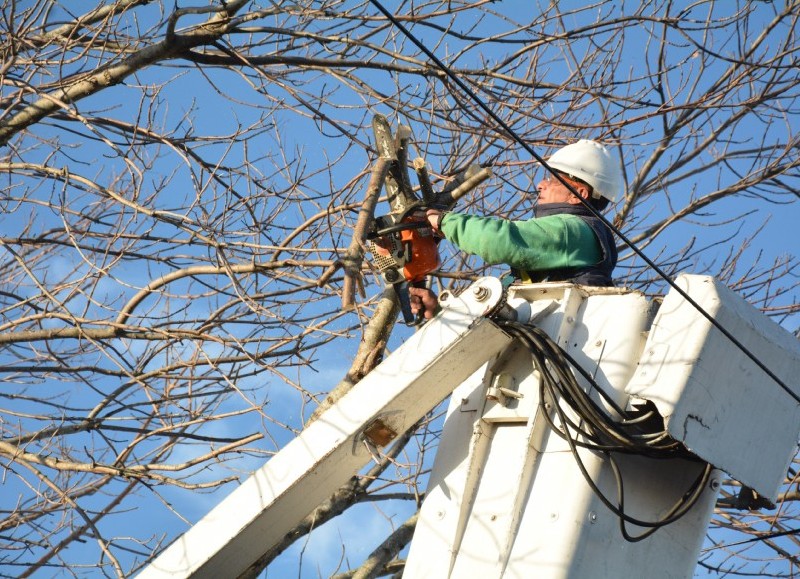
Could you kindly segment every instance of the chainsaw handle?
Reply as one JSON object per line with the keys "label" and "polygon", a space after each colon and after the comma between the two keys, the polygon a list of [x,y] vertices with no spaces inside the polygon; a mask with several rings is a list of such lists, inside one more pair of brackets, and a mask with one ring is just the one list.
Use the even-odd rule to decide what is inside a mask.
{"label": "chainsaw handle", "polygon": [[403,318],[404,324],[408,326],[416,326],[421,324],[425,321],[423,311],[418,312],[416,315],[412,312],[409,289],[409,284],[407,281],[404,281],[393,284],[393,287],[397,296]]}
{"label": "chainsaw handle", "polygon": [[[429,287],[428,280],[420,280],[418,281],[405,281],[399,282],[393,285],[398,298],[403,316],[404,323],[408,326],[420,326],[439,313],[440,308],[436,294],[431,291]],[[420,307],[415,316],[412,311],[410,297],[412,288],[416,288],[423,289],[433,299],[432,303],[428,302],[420,293]]]}
{"label": "chainsaw handle", "polygon": [[406,222],[401,222],[376,231],[370,232],[367,237],[369,239],[373,239],[381,237],[401,231],[415,229],[430,227],[430,224],[426,221],[408,221]]}

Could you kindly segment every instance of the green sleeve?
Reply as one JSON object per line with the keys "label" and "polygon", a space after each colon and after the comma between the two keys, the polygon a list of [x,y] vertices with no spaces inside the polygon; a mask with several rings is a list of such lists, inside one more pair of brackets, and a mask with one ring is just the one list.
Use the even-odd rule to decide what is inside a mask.
{"label": "green sleeve", "polygon": [[590,226],[577,216],[561,214],[523,221],[513,221],[448,212],[441,221],[440,228],[446,239],[465,252],[479,256],[488,264],[504,263],[519,270],[535,271],[588,266],[599,262],[602,257],[601,249]]}

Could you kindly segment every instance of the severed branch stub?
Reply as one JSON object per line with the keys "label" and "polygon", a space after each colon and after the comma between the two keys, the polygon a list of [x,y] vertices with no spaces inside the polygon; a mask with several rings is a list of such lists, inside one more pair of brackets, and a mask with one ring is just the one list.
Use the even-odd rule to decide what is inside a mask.
{"label": "severed branch stub", "polygon": [[344,277],[342,299],[342,304],[345,311],[353,309],[355,305],[354,295],[356,286],[361,274],[361,267],[364,259],[366,238],[374,218],[374,213],[384,182],[392,161],[382,157],[377,160],[372,172],[365,198],[359,213],[350,244],[342,260],[344,271]]}
{"label": "severed branch stub", "polygon": [[454,206],[459,199],[490,178],[493,174],[490,168],[477,165],[470,165],[468,168],[457,175],[454,181],[444,188],[441,193],[437,195],[434,206],[449,209]]}

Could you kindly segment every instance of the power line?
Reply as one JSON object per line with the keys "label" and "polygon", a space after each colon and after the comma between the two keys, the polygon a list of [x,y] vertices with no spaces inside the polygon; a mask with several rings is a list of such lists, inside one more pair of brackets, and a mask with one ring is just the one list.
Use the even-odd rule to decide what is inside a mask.
{"label": "power line", "polygon": [[501,118],[463,81],[444,63],[400,22],[377,0],[369,0],[373,5],[418,48],[430,58],[443,73],[449,78],[504,131],[506,135],[523,147],[526,151],[561,183],[567,187],[595,217],[599,218],[605,225],[668,284],[704,317],[800,405],[800,394],[796,393],[776,375],[754,354],[730,332],[708,313],[640,249],[596,209],[579,195],[575,190],[557,171],[553,170],[539,154],[526,142]]}
{"label": "power line", "polygon": [[708,552],[713,550],[732,547],[760,541],[764,541],[775,538],[800,534],[800,529],[787,529],[787,530],[771,532],[740,541],[716,545],[715,546],[704,549],[704,552]]}

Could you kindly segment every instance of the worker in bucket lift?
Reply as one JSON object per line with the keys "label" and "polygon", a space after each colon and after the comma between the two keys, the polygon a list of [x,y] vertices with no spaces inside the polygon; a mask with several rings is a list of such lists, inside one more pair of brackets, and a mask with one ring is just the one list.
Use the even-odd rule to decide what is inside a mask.
{"label": "worker in bucket lift", "polygon": [[[617,261],[617,251],[612,233],[602,220],[592,214],[564,184],[549,173],[537,184],[538,199],[532,219],[516,221],[428,209],[426,216],[434,232],[452,243],[462,251],[479,256],[488,264],[508,264],[516,282],[533,283],[548,281],[562,281],[591,286],[613,286],[612,273]],[[580,140],[556,151],[547,162],[576,192],[599,212],[604,211],[623,189],[622,173],[606,147],[596,141]],[[423,311],[425,318],[433,318],[438,306],[437,297],[430,289],[412,288],[410,292],[412,312]]]}

